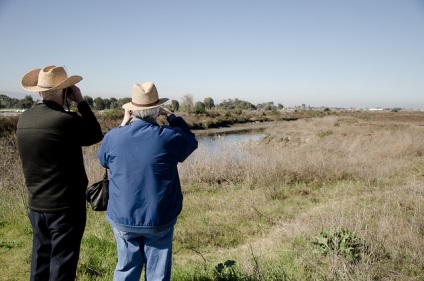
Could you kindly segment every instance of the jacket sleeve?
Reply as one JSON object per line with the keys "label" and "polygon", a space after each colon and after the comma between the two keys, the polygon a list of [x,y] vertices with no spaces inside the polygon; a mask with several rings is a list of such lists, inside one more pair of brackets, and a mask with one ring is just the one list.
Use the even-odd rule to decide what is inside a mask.
{"label": "jacket sleeve", "polygon": [[170,127],[177,128],[181,135],[178,160],[179,162],[183,162],[192,152],[198,148],[198,142],[195,137],[195,136],[191,131],[188,125],[182,117],[171,114],[168,118],[168,120]]}
{"label": "jacket sleeve", "polygon": [[108,134],[106,134],[98,151],[98,158],[101,165],[102,166],[105,168],[109,168],[108,165],[108,156],[107,152]]}
{"label": "jacket sleeve", "polygon": [[103,139],[103,134],[100,125],[91,109],[87,103],[84,101],[78,104],[78,110],[81,116],[82,121],[81,124],[81,129],[82,131],[80,135],[81,146],[89,146],[99,142]]}

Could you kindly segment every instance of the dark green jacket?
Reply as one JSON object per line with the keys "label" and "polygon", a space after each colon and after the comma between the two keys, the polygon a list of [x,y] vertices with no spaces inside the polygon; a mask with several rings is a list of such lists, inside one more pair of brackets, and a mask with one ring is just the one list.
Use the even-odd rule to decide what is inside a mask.
{"label": "dark green jacket", "polygon": [[30,209],[40,212],[56,212],[85,207],[85,193],[88,182],[84,166],[81,146],[87,146],[95,144],[102,140],[103,136],[100,125],[86,102],[78,103],[78,110],[80,115],[74,112],[67,112],[59,104],[48,101],[43,101],[34,108],[26,111],[20,116],[17,127],[17,138],[20,157],[22,161],[24,175],[28,193],[28,203]]}

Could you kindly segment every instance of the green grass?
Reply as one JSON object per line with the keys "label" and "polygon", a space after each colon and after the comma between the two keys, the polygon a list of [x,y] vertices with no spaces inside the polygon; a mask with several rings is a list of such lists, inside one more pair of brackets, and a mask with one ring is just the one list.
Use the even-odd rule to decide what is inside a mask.
{"label": "green grass", "polygon": [[[279,123],[266,131],[267,136],[263,143],[246,145],[243,149],[251,155],[243,161],[234,161],[227,156],[234,152],[223,147],[223,154],[208,160],[202,147],[179,167],[184,192],[184,206],[175,228],[172,280],[395,280],[424,280],[424,143],[423,118],[416,114],[409,118],[402,114],[397,119],[392,114],[360,116],[333,116]],[[13,162],[17,154],[8,144],[13,143],[9,138],[0,144],[6,162],[0,163],[3,172],[0,182],[0,280],[28,280],[31,247],[31,230],[26,213],[24,190],[18,161]],[[116,263],[116,249],[113,235],[104,213],[89,210],[86,230],[83,238],[77,275],[79,280],[111,280]],[[91,183],[101,178],[102,171],[96,160],[97,145],[84,150],[86,161],[86,169]]]}
{"label": "green grass", "polygon": [[96,212],[89,210],[87,218],[87,227],[82,241],[81,252],[77,276],[79,280],[113,280],[113,271],[117,261],[116,247],[113,233],[109,224],[104,220],[105,214],[104,212]]}
{"label": "green grass", "polygon": [[[4,204],[7,200],[16,199],[9,195],[11,194],[0,191],[0,196],[1,200],[0,207],[0,280],[27,280],[29,277],[29,269],[31,257],[32,237],[32,230],[27,216],[16,208],[10,208]],[[25,209],[22,205],[21,211]]]}

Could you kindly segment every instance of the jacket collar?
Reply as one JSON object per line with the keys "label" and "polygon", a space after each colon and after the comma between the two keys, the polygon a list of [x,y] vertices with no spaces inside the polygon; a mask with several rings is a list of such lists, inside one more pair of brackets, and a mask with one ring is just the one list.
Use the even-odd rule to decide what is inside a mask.
{"label": "jacket collar", "polygon": [[53,101],[47,100],[43,100],[39,102],[38,101],[38,105],[44,104],[45,105],[50,108],[54,110],[64,111],[64,107],[59,104]]}
{"label": "jacket collar", "polygon": [[139,121],[143,121],[154,124],[155,125],[159,125],[156,120],[151,117],[147,117],[143,118],[133,117],[130,122],[131,123]]}

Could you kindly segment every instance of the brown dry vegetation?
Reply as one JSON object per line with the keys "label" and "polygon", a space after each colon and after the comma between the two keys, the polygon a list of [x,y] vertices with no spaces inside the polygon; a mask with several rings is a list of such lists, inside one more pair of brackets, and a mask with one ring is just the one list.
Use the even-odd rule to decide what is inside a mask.
{"label": "brown dry vegetation", "polygon": [[[267,137],[261,142],[247,144],[235,149],[222,143],[221,152],[211,155],[203,145],[179,167],[185,199],[184,208],[176,227],[175,236],[173,280],[424,280],[424,113],[408,112],[380,112],[370,113],[356,112],[325,116],[318,118],[304,118],[291,122],[277,122],[265,130]],[[27,280],[31,237],[26,217],[24,183],[13,134],[1,137],[0,224],[0,280]],[[78,275],[80,280],[110,280],[115,263],[114,240],[102,213],[89,212],[89,220],[84,238]],[[360,259],[352,262],[335,249],[325,254],[313,244],[317,237],[335,228],[348,230],[351,235],[361,238]],[[97,160],[97,145],[85,149],[86,170],[91,182],[99,180],[103,173]],[[219,275],[213,270],[215,265],[227,260],[236,260],[235,274]]]}
{"label": "brown dry vegetation", "polygon": [[[251,154],[240,158],[230,156],[240,152],[222,149],[223,153],[205,159],[208,154],[200,148],[193,158],[181,167],[181,175],[186,183],[197,182],[200,188],[225,191],[218,210],[211,211],[211,198],[198,201],[197,212],[213,212],[209,219],[218,223],[228,215],[239,230],[246,223],[249,227],[243,231],[249,235],[229,251],[235,256],[247,258],[244,270],[252,272],[251,249],[266,262],[274,255],[280,255],[286,251],[296,256],[295,266],[303,268],[295,280],[320,279],[327,280],[421,280],[424,276],[424,185],[424,113],[369,113],[345,114],[320,118],[302,119],[295,122],[282,122],[266,130],[268,135],[262,142],[249,144],[243,148]],[[366,241],[368,250],[363,252],[361,262],[352,264],[336,254],[329,257],[317,256],[308,244],[317,234],[335,227],[348,229]],[[235,190],[241,190],[237,197]]]}

